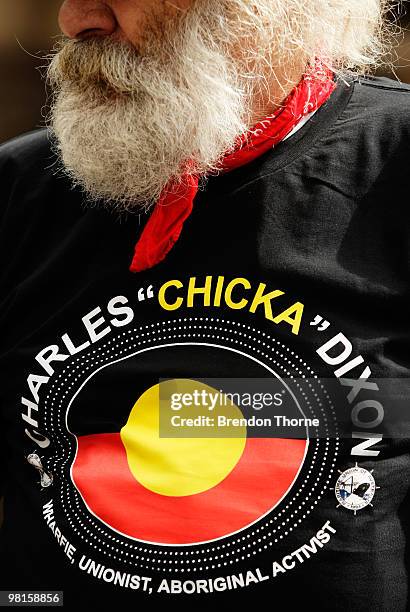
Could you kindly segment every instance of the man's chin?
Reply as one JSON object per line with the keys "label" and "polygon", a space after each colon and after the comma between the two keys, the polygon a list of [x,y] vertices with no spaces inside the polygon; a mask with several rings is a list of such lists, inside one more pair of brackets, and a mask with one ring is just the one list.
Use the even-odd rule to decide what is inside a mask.
{"label": "man's chin", "polygon": [[[94,139],[93,147],[84,145],[84,139],[60,140],[53,134],[52,139],[52,145],[59,161],[57,166],[59,174],[65,176],[74,188],[83,193],[83,204],[92,207],[101,207],[118,212],[140,212],[149,210],[158,200],[166,184],[166,178],[162,183],[154,180],[150,182],[141,179],[146,173],[141,159],[137,160],[128,164],[123,160],[124,152],[119,150],[117,156],[114,148],[110,147],[102,138],[98,143]],[[155,175],[155,169],[151,168],[151,173]],[[158,167],[158,175],[161,173]]]}

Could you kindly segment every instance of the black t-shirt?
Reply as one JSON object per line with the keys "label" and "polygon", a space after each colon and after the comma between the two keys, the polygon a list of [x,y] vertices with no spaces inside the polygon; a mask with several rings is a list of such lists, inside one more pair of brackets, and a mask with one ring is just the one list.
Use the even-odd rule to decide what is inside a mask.
{"label": "black t-shirt", "polygon": [[[164,261],[150,270],[137,274],[129,271],[134,246],[146,219],[144,213],[119,217],[102,206],[89,207],[83,194],[60,175],[44,129],[13,140],[0,148],[1,226],[0,388],[1,484],[5,500],[5,519],[0,534],[0,589],[64,590],[66,606],[80,601],[127,606],[154,603],[254,603],[282,607],[311,606],[318,610],[407,610],[408,576],[410,441],[379,381],[396,381],[390,400],[404,397],[394,390],[410,376],[409,326],[410,209],[408,196],[410,87],[387,79],[370,77],[339,82],[330,98],[297,133],[248,165],[208,180],[200,189],[179,240]],[[158,400],[162,392],[217,389],[224,380],[237,382],[242,390],[275,383],[303,422],[300,428],[270,432],[224,435],[222,422],[207,435],[160,435]],[[255,418],[281,416],[281,402],[249,410]],[[183,411],[176,407],[171,416],[197,416],[198,406],[187,403]],[[314,419],[320,421],[321,435],[315,435]],[[237,400],[230,414],[241,415]]]}

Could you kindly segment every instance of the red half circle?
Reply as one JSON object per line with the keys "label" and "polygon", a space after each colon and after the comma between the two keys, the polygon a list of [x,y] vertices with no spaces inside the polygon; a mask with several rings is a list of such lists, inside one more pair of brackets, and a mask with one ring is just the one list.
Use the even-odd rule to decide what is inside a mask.
{"label": "red half circle", "polygon": [[73,481],[90,510],[104,522],[119,532],[137,539],[153,543],[172,544],[182,544],[197,543],[215,539],[237,531],[254,522],[273,508],[289,489],[297,474],[304,459],[307,440],[248,438],[240,461],[227,477],[219,484],[204,492],[189,496],[175,497],[162,495],[149,490],[136,481],[128,466],[126,452],[118,433],[88,435],[78,438],[78,452],[72,468]]}

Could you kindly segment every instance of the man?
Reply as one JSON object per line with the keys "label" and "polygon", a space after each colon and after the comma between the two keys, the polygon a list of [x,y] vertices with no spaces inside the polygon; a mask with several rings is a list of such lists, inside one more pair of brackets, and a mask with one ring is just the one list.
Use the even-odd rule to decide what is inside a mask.
{"label": "man", "polygon": [[66,606],[80,602],[143,606],[153,602],[258,603],[279,606],[313,605],[317,610],[407,610],[408,602],[407,559],[410,457],[403,412],[408,395],[409,211],[407,190],[410,87],[391,80],[361,75],[378,64],[385,49],[387,3],[374,0],[174,0],[64,0],[59,21],[65,38],[50,59],[48,76],[53,92],[47,128],[5,143],[0,152],[2,203],[1,405],[2,477],[6,516],[1,533],[2,590],[63,591]]}

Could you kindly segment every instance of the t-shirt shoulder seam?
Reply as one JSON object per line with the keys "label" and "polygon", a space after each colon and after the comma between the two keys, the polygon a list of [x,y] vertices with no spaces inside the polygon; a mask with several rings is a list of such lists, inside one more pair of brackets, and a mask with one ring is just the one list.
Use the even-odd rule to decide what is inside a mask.
{"label": "t-shirt shoulder seam", "polygon": [[[258,180],[266,178],[282,170],[292,163],[302,155],[304,155],[310,151],[315,145],[325,138],[328,133],[328,130],[320,130],[312,137],[312,141],[305,149],[302,153],[301,153],[296,150],[290,155],[288,159],[283,159],[283,163],[279,163],[276,167],[263,173],[240,186],[241,189]],[[341,104],[333,119],[333,122],[328,127],[329,130],[333,129],[340,119],[343,114],[346,110],[352,97],[355,87],[356,82],[355,81],[348,84],[348,90],[344,104]],[[308,138],[309,134],[308,132],[304,137]]]}
{"label": "t-shirt shoulder seam", "polygon": [[387,91],[396,92],[401,92],[409,94],[410,92],[410,86],[405,83],[400,83],[399,81],[397,85],[389,85],[378,82],[374,82],[367,80],[360,80],[360,79],[353,82],[360,86],[365,86],[370,87],[376,89],[382,89]]}

